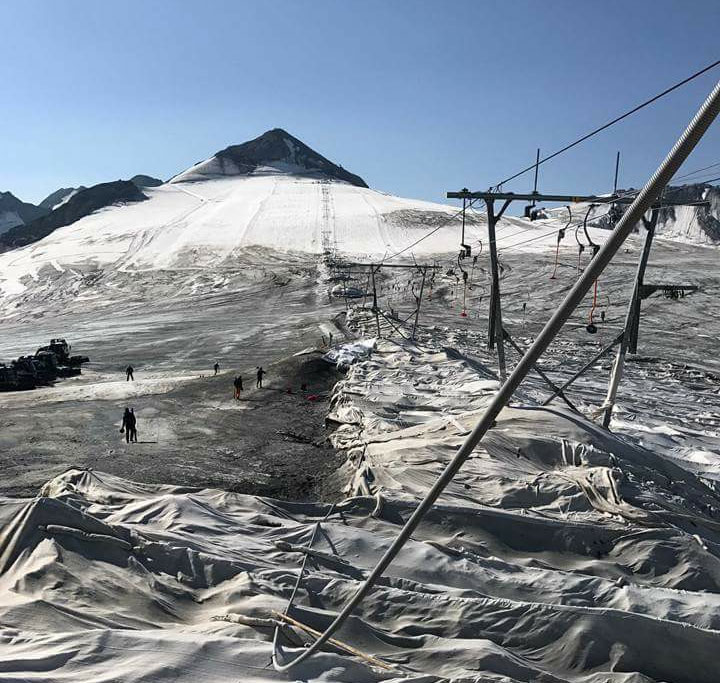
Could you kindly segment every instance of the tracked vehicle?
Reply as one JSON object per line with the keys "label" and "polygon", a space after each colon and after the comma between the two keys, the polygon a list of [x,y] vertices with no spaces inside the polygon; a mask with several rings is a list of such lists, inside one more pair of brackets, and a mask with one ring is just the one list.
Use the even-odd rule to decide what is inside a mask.
{"label": "tracked vehicle", "polygon": [[70,356],[71,348],[64,338],[56,338],[51,340],[49,345],[38,348],[34,356],[22,356],[12,361],[9,366],[0,362],[0,391],[18,391],[35,389],[39,386],[50,386],[59,378],[75,376],[81,374],[81,364],[89,362],[88,356]]}

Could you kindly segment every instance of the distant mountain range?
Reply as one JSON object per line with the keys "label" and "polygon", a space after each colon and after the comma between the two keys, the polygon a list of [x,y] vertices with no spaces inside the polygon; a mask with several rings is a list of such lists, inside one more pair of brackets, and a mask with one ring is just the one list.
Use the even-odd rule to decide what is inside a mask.
{"label": "distant mountain range", "polygon": [[164,181],[145,175],[136,175],[128,181],[120,180],[96,185],[89,188],[84,186],[57,189],[37,205],[22,202],[10,193],[0,193],[0,251],[16,248],[38,241],[58,228],[69,225],[93,212],[113,204],[140,201],[147,198],[142,192],[143,188],[162,185]]}
{"label": "distant mountain range", "polygon": [[0,249],[5,250],[21,247],[39,240],[61,227],[67,226],[96,211],[114,204],[141,201],[147,198],[133,182],[120,180],[112,182],[99,184],[89,188],[73,190],[51,211],[27,223],[11,228],[0,235]]}

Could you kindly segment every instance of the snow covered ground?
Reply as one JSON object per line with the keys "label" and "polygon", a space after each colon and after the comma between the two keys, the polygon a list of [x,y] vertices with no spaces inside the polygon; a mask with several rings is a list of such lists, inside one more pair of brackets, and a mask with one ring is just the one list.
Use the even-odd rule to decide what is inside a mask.
{"label": "snow covered ground", "polygon": [[[329,418],[342,424],[332,439],[348,452],[348,500],[338,505],[284,502],[205,489],[139,484],[99,472],[71,470],[50,481],[36,500],[4,500],[0,555],[3,589],[0,593],[0,651],[5,679],[32,678],[109,680],[302,681],[576,681],[591,682],[664,681],[701,683],[715,681],[714,654],[720,641],[720,602],[717,572],[720,496],[699,478],[658,454],[559,408],[538,409],[530,394],[520,394],[444,494],[378,586],[336,637],[391,667],[379,670],[332,648],[287,676],[275,673],[269,664],[274,617],[285,609],[301,567],[300,546],[309,546],[316,523],[321,525],[290,616],[310,627],[322,631],[379,557],[415,504],[465,437],[497,385],[491,368],[429,342],[429,332],[420,345],[380,340],[371,358],[357,362],[336,389]],[[293,656],[307,635],[285,627],[283,656]]]}
{"label": "snow covered ground", "polygon": [[[92,361],[85,375],[36,392],[0,395],[3,490],[21,495],[0,500],[0,680],[213,681],[469,681],[581,683],[714,682],[720,623],[719,585],[720,370],[716,305],[720,288],[715,249],[657,240],[645,282],[680,281],[700,288],[682,301],[654,296],[643,303],[639,355],[629,362],[611,432],[565,410],[561,402],[538,408],[548,391],[537,376],[527,382],[381,582],[337,637],[395,668],[382,671],[333,648],[286,676],[269,667],[272,610],[284,610],[303,558],[276,541],[308,545],[317,520],[322,524],[314,546],[324,554],[310,559],[291,615],[322,630],[372,566],[471,427],[497,385],[495,356],[485,348],[489,281],[484,218],[473,212],[467,230],[476,260],[456,261],[459,238],[457,208],[402,199],[368,189],[265,169],[250,176],[174,182],[146,190],[149,201],[102,210],[30,246],[0,255],[0,361],[32,351],[51,336],[64,336]],[[343,324],[344,302],[327,296],[331,273],[321,254],[328,249],[361,261],[391,256],[437,227],[437,232],[394,260],[436,262],[441,268],[426,285],[417,345],[406,342],[421,278],[416,272],[384,270],[376,276],[381,305],[399,331],[383,318],[384,339],[336,386],[331,403],[309,408],[296,396],[299,378],[286,359],[334,334],[337,343],[376,336],[375,322],[364,310]],[[590,258],[590,244],[580,254],[572,227],[556,251],[558,229],[567,222],[561,210],[547,220],[503,219],[497,232],[505,324],[519,346],[526,347]],[[600,281],[594,317],[599,334],[585,332],[592,302],[587,298],[541,363],[558,384],[620,332],[641,242],[634,236]],[[282,495],[266,483],[327,454],[316,445],[326,410],[349,461],[335,473],[350,500],[334,493],[318,504],[230,493],[226,489]],[[603,401],[610,358],[603,359],[567,393],[587,416]],[[237,371],[249,379],[257,365],[269,366],[270,394],[253,393],[242,403],[231,402],[229,381]],[[133,449],[122,444],[116,421],[130,401],[152,438]],[[306,636],[286,628],[285,649],[293,650]],[[137,383],[129,385],[121,374],[128,362],[136,368]],[[367,290],[367,275],[349,274],[352,287]],[[591,239],[599,244],[608,233],[592,229]],[[216,359],[222,376],[207,377]]]}
{"label": "snow covered ground", "polygon": [[[453,207],[403,199],[340,182],[329,182],[268,172],[246,177],[235,177],[195,182],[176,182],[145,190],[149,201],[101,210],[31,246],[0,255],[0,287],[6,295],[19,295],[31,283],[67,270],[111,269],[115,272],[134,272],[152,269],[175,268],[223,270],[247,246],[258,246],[316,254],[334,246],[346,252],[380,256],[403,247],[435,221],[446,220],[458,211]],[[422,253],[441,250],[451,232],[457,232],[454,226],[422,244]],[[323,230],[331,233],[330,242],[323,244]]]}

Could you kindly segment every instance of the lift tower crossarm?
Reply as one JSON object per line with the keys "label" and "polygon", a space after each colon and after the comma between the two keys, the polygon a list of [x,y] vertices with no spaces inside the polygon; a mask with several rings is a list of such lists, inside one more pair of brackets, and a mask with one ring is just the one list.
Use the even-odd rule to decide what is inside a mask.
{"label": "lift tower crossarm", "polygon": [[[568,195],[533,193],[516,193],[476,192],[462,191],[454,192],[448,191],[445,196],[449,199],[480,199],[484,200],[529,201],[573,203],[601,203],[632,204],[635,198],[634,196],[603,195]],[[687,206],[687,202],[680,201],[676,202],[663,200],[662,206]],[[705,201],[692,205],[706,205]]]}
{"label": "lift tower crossarm", "polygon": [[443,266],[424,264],[400,264],[376,263],[375,264],[355,262],[350,262],[342,264],[342,270],[369,269],[373,267],[379,269],[383,268],[406,269],[420,270],[424,269],[429,270],[441,270]]}

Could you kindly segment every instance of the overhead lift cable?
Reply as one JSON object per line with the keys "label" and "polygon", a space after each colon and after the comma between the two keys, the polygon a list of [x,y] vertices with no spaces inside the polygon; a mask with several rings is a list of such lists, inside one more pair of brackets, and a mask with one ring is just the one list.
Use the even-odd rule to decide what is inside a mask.
{"label": "overhead lift cable", "polygon": [[[556,233],[555,229],[550,231],[516,244],[503,248],[501,252],[506,253],[522,246],[548,237]],[[595,219],[601,218],[608,215],[608,214],[610,212],[593,217]],[[577,232],[582,227],[582,223],[578,223],[576,227]],[[584,249],[586,245],[583,244],[578,241]]]}
{"label": "overhead lift cable", "polygon": [[719,59],[700,70],[619,116],[597,128],[555,152],[505,179],[495,185],[496,188],[520,176],[567,151],[608,128],[646,107],[670,93],[695,79],[719,65],[720,61]]}
{"label": "overhead lift cable", "polygon": [[697,174],[720,166],[720,162],[718,162],[696,170],[692,172],[689,172],[683,175],[677,176],[671,179],[675,181],[684,179]]}
{"label": "overhead lift cable", "polygon": [[[556,157],[644,108],[684,85],[688,83],[714,68],[720,64],[719,59],[686,78],[630,110],[588,133],[580,138],[542,159],[537,159],[535,163],[496,184],[494,187],[497,188],[531,170],[536,169],[542,164]],[[384,258],[382,262],[393,259],[409,250],[437,232],[463,213],[463,207],[446,221],[442,223],[414,242],[397,252]],[[473,207],[476,200],[470,200],[465,209]]]}
{"label": "overhead lift cable", "polygon": [[463,214],[467,208],[471,207],[475,202],[477,200],[471,200],[464,206],[454,214],[427,233],[425,235],[401,250],[389,256],[384,257],[382,262],[388,261],[406,252],[415,246],[451,223],[455,219]]}

